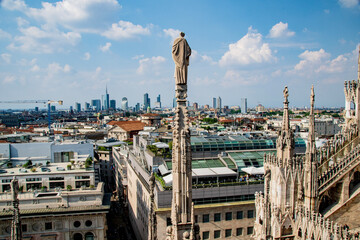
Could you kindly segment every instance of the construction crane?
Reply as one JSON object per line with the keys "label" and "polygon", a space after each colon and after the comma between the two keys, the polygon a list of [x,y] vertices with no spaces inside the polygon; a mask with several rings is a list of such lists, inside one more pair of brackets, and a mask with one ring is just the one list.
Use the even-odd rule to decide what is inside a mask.
{"label": "construction crane", "polygon": [[21,104],[31,104],[35,103],[47,104],[48,110],[48,121],[49,135],[51,131],[51,114],[50,116],[51,110],[51,104],[54,103],[58,103],[59,105],[63,105],[63,101],[61,100],[56,101],[52,100],[15,100],[13,101],[0,101],[0,103],[4,103]]}

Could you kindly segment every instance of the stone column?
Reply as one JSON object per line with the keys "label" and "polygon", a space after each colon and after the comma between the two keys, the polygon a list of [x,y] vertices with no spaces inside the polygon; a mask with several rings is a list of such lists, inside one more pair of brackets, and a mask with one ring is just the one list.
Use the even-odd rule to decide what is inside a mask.
{"label": "stone column", "polygon": [[177,105],[175,112],[174,126],[173,131],[172,173],[173,181],[171,216],[172,225],[171,229],[167,229],[170,238],[176,240],[191,239],[195,239],[194,228],[193,206],[192,203],[192,171],[191,162],[192,158],[191,154],[190,131],[189,126],[188,111],[186,106],[187,100],[187,67],[189,64],[189,58],[191,54],[191,50],[187,42],[184,38],[185,34],[181,33],[179,38],[175,39],[172,50],[172,54],[175,65],[175,89]]}

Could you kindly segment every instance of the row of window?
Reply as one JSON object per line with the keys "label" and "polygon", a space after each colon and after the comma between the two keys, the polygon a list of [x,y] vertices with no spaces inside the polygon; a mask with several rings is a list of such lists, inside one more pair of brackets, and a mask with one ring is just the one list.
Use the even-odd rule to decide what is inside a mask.
{"label": "row of window", "polygon": [[[214,230],[213,235],[215,240],[216,239],[221,239],[221,231],[223,230]],[[229,238],[234,235],[232,229],[225,229],[225,238]],[[243,228],[236,228],[235,236],[241,236],[245,233],[243,233]],[[202,234],[202,239],[209,239],[210,237],[210,231],[204,231]],[[253,226],[247,227],[247,230],[246,234],[248,235],[252,235],[253,233]]]}
{"label": "row of window", "polygon": [[[230,221],[233,220],[233,217],[235,218],[234,219],[244,219],[244,215],[243,211],[237,211],[236,214],[236,216],[233,216],[233,215],[233,212],[226,212],[225,215],[225,219],[226,221]],[[214,222],[218,222],[222,220],[222,218],[221,213],[215,213],[214,216]],[[202,222],[205,223],[210,222],[210,215],[208,214],[204,214],[202,217]],[[247,218],[254,218],[254,210],[248,210],[247,213]],[[195,219],[197,223],[197,216],[195,216]]]}

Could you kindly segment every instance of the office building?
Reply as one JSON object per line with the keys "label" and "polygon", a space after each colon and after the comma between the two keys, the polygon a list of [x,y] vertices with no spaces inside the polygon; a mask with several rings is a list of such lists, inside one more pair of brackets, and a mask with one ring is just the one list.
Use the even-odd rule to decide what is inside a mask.
{"label": "office building", "polygon": [[143,108],[145,111],[150,107],[151,109],[150,100],[148,93],[145,93],[144,96],[144,101]]}
{"label": "office building", "polygon": [[247,113],[247,98],[242,98],[241,101],[241,113]]}
{"label": "office building", "polygon": [[101,109],[101,100],[99,99],[93,99],[92,101],[91,99],[91,104],[92,108],[96,111],[100,111]]}
{"label": "office building", "polygon": [[128,108],[128,99],[125,97],[122,98],[121,106],[122,110],[126,111]]}
{"label": "office building", "polygon": [[[22,232],[22,239],[106,239],[107,222],[106,215],[109,211],[110,203],[104,192],[104,184],[96,181],[96,174],[93,163],[89,159],[93,159],[93,144],[80,142],[76,144],[72,142],[68,144],[60,143],[44,143],[0,144],[0,154],[8,160],[8,166],[2,166],[2,173],[0,177],[0,205],[3,210],[0,222],[1,228],[0,239],[10,239],[11,231],[11,221],[13,214],[11,202],[12,198],[10,184],[15,176],[19,185],[19,194],[18,194]],[[26,169],[21,167],[24,163],[31,168]]]}
{"label": "office building", "polygon": [[161,100],[160,93],[157,97],[157,101],[155,103],[155,108],[161,108]]}
{"label": "office building", "polygon": [[84,106],[84,110],[87,111],[91,110],[90,109],[90,103],[86,102],[85,102]]}
{"label": "office building", "polygon": [[213,108],[216,109],[216,98],[213,98]]}
{"label": "office building", "polygon": [[217,109],[220,109],[221,111],[222,107],[222,100],[220,96],[217,98],[217,107],[216,105]]}
{"label": "office building", "polygon": [[107,88],[106,86],[106,91],[105,95],[102,95],[102,98],[103,110],[108,110],[110,106],[109,94],[108,93]]}
{"label": "office building", "polygon": [[75,111],[80,112],[81,112],[81,104],[77,102],[75,104]]}
{"label": "office building", "polygon": [[116,100],[112,99],[111,101],[110,99],[110,109],[111,109],[115,110],[116,108]]}
{"label": "office building", "polygon": [[176,108],[177,107],[177,103],[176,98],[173,98],[173,108]]}
{"label": "office building", "polygon": [[56,110],[56,106],[51,106],[51,112],[55,112]]}
{"label": "office building", "polygon": [[135,112],[139,112],[140,110],[140,103],[137,103],[135,106]]}

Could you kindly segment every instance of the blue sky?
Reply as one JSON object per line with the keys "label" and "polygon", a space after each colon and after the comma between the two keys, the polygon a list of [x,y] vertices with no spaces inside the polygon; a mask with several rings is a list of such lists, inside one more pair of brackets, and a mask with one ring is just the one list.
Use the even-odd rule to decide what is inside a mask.
{"label": "blue sky", "polygon": [[[224,105],[240,105],[241,98],[248,97],[248,105],[252,107],[260,103],[266,107],[282,106],[282,90],[288,85],[290,106],[308,106],[311,84],[315,85],[316,107],[338,107],[344,105],[343,81],[357,78],[358,47],[360,40],[360,0],[268,1],[253,0],[243,1],[172,1],[164,0],[154,1],[78,0],[46,1],[0,0],[0,100],[45,99],[64,100],[64,107],[100,98],[107,84],[111,99],[117,100],[118,106],[122,97],[128,97],[130,107],[143,100],[143,93],[148,92],[153,106],[157,95],[161,94],[163,106],[171,106],[174,93],[174,64],[171,57],[171,43],[180,31],[184,31],[189,44],[193,51],[190,61],[188,81],[189,85],[189,101],[201,104],[211,104],[213,97],[221,97]],[[1,104],[0,109],[8,107]]]}

